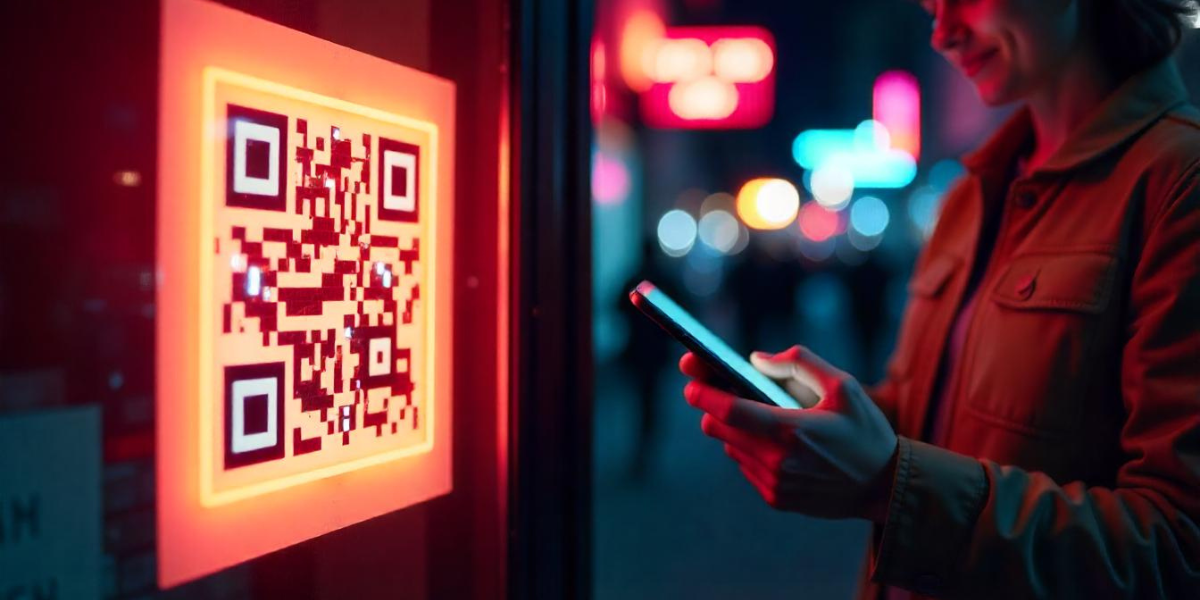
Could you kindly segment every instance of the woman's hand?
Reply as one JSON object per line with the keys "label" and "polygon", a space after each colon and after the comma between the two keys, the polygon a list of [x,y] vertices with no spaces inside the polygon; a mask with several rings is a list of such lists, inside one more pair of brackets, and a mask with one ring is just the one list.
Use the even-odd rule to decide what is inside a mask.
{"label": "woman's hand", "polygon": [[865,518],[881,524],[885,519],[894,470],[897,438],[885,417],[853,378],[837,369],[802,346],[796,346],[780,354],[753,353],[751,360],[755,367],[769,377],[778,380],[809,409],[800,410],[784,409],[741,398],[718,388],[713,373],[692,353],[685,354],[680,363],[681,372],[695,379],[683,391],[689,403],[705,412],[700,425],[705,434],[724,442],[726,453],[738,463],[743,473],[772,507],[824,518]]}

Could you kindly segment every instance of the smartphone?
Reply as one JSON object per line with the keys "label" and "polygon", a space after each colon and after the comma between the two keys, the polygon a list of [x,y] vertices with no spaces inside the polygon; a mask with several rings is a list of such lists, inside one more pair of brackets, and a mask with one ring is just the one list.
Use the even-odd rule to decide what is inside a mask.
{"label": "smartphone", "polygon": [[629,294],[631,302],[644,314],[679,341],[723,378],[734,393],[746,398],[789,409],[801,409],[799,402],[772,380],[757,370],[745,359],[653,284],[644,280]]}

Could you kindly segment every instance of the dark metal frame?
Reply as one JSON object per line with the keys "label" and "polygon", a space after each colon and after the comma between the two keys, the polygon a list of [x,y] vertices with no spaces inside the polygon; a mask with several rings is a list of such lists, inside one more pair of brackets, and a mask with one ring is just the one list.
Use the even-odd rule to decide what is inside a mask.
{"label": "dark metal frame", "polygon": [[513,331],[510,453],[508,591],[511,598],[590,598],[592,372],[590,181],[589,54],[593,15],[592,0],[513,0],[513,197]]}

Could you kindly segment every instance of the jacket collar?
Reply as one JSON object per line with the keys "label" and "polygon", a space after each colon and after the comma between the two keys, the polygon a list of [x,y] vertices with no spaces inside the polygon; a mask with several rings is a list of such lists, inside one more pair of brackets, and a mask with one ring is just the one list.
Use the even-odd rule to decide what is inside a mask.
{"label": "jacket collar", "polygon": [[[1132,76],[1119,86],[1076,130],[1053,156],[1034,172],[1040,173],[1070,170],[1100,156],[1141,132],[1171,109],[1188,102],[1187,92],[1176,64],[1170,58]],[[970,171],[978,173],[991,173],[998,169],[1006,169],[1022,146],[1031,141],[1033,133],[1031,117],[1028,108],[1023,106],[1014,113],[981,148],[965,156],[962,162]]]}

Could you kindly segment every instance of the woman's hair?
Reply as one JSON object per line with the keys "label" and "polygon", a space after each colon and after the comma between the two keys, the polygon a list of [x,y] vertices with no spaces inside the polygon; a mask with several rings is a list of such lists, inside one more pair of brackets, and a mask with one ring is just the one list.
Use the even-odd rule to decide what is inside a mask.
{"label": "woman's hair", "polygon": [[1185,21],[1190,23],[1198,9],[1196,0],[1090,0],[1083,5],[1088,9],[1099,49],[1106,63],[1115,68],[1120,76],[1125,77],[1149,67],[1171,55],[1180,43],[1185,31]]}

